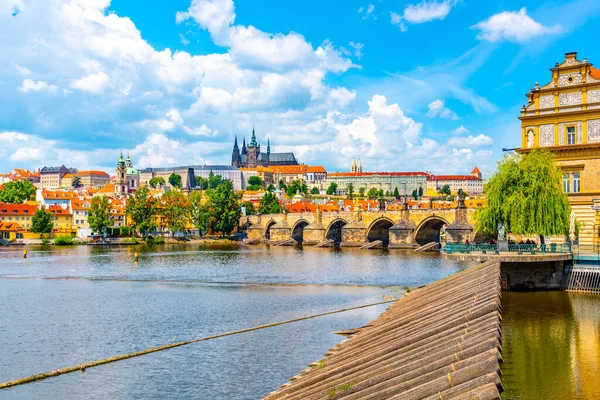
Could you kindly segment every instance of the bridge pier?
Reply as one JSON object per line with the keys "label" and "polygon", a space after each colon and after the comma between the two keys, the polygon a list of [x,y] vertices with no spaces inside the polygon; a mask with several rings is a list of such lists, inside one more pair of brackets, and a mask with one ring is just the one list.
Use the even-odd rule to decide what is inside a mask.
{"label": "bridge pier", "polygon": [[323,242],[326,238],[326,230],[322,222],[322,214],[319,208],[317,206],[316,215],[316,222],[310,224],[303,229],[303,245],[315,245]]}
{"label": "bridge pier", "polygon": [[456,243],[463,243],[468,239],[470,240],[472,238],[473,228],[468,222],[468,218],[467,209],[464,203],[464,199],[459,196],[458,205],[455,211],[456,215],[455,222],[446,228],[446,241]]}
{"label": "bridge pier", "polygon": [[353,215],[353,220],[347,224],[342,227],[342,242],[339,246],[352,247],[358,247],[364,245],[366,241],[367,230],[364,223],[362,221],[362,211],[355,211]]}
{"label": "bridge pier", "polygon": [[270,227],[270,236],[269,240],[272,242],[278,242],[291,239],[292,235],[292,228],[288,225],[287,220],[287,213],[282,213],[282,220],[274,225]]}
{"label": "bridge pier", "polygon": [[392,226],[389,230],[389,248],[411,248],[415,247],[414,233],[416,228],[415,224],[409,219],[409,209],[402,210],[402,220],[396,224]]}

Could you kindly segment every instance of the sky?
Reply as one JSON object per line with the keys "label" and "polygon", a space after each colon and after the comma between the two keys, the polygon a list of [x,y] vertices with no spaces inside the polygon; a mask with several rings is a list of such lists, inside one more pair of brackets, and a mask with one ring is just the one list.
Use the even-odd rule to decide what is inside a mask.
{"label": "sky", "polygon": [[600,20],[600,3],[596,0],[542,1],[408,0],[317,0],[289,1],[247,0],[0,0],[0,173],[16,168],[37,169],[51,164],[113,172],[120,152],[129,153],[136,168],[201,164],[230,164],[234,137],[249,140],[253,126],[263,147],[269,138],[272,152],[293,151],[301,163],[325,166],[328,171],[348,171],[352,158],[361,159],[364,171],[426,171],[438,174],[469,173],[476,164],[487,175],[492,174],[504,148],[520,146],[520,109],[533,85],[550,81],[550,69],[569,51],[600,65],[596,28]]}

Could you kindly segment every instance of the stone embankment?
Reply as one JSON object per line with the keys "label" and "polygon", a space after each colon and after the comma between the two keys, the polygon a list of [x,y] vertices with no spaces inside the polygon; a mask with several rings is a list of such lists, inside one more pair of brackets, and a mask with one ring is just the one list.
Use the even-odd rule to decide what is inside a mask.
{"label": "stone embankment", "polygon": [[501,344],[501,310],[500,261],[490,261],[411,292],[395,303],[382,315],[345,341],[330,350],[322,360],[313,364],[278,390],[266,396],[267,400],[284,399],[325,399],[329,400],[342,399],[433,399],[499,399],[502,388],[500,380]]}

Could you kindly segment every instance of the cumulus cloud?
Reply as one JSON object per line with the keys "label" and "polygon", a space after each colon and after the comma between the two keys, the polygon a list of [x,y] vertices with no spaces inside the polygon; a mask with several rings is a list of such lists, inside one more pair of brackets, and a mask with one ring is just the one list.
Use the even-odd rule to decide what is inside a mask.
{"label": "cumulus cloud", "polygon": [[395,12],[390,13],[392,24],[397,25],[403,32],[407,30],[407,23],[412,24],[420,24],[436,20],[441,20],[445,19],[452,9],[458,2],[458,0],[445,0],[441,1],[433,0],[424,0],[416,4],[410,4],[405,7],[402,15]]}
{"label": "cumulus cloud", "polygon": [[373,13],[375,9],[375,8],[374,4],[370,4],[366,7],[360,7],[358,11],[358,12],[361,16],[363,20],[371,19],[375,20],[377,19],[375,15]]}
{"label": "cumulus cloud", "polygon": [[459,119],[456,113],[450,109],[446,107],[443,101],[438,99],[428,104],[428,110],[427,115],[429,118],[433,118],[437,116],[441,118],[456,120]]}
{"label": "cumulus cloud", "polygon": [[26,78],[28,79],[24,79],[21,85],[18,89],[19,91],[27,93],[28,92],[37,92],[44,91],[54,93],[57,91],[57,87],[44,81],[36,81]]}
{"label": "cumulus cloud", "polygon": [[508,41],[522,43],[537,37],[550,34],[556,34],[563,31],[559,24],[552,27],[545,26],[531,18],[527,13],[526,8],[524,7],[517,11],[505,11],[494,15],[489,18],[474,25],[471,28],[479,31],[477,37],[478,39],[491,42]]}
{"label": "cumulus cloud", "polygon": [[452,131],[451,133],[454,135],[462,135],[469,132],[469,130],[462,125]]}
{"label": "cumulus cloud", "polygon": [[480,134],[476,136],[469,135],[464,137],[453,137],[448,140],[448,145],[452,146],[469,147],[475,147],[490,146],[494,144],[492,138],[483,134]]}
{"label": "cumulus cloud", "polygon": [[71,84],[72,88],[96,94],[102,92],[109,82],[109,78],[107,74],[103,72],[98,73],[90,74],[75,80]]}

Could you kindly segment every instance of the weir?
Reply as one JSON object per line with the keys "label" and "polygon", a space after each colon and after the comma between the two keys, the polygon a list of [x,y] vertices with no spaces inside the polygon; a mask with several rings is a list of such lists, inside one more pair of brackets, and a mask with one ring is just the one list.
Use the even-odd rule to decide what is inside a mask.
{"label": "weir", "polygon": [[411,292],[388,308],[381,316],[329,351],[325,358],[313,364],[278,390],[266,395],[266,400],[285,399],[392,399],[500,399],[501,386],[501,309],[500,262],[494,259]]}

